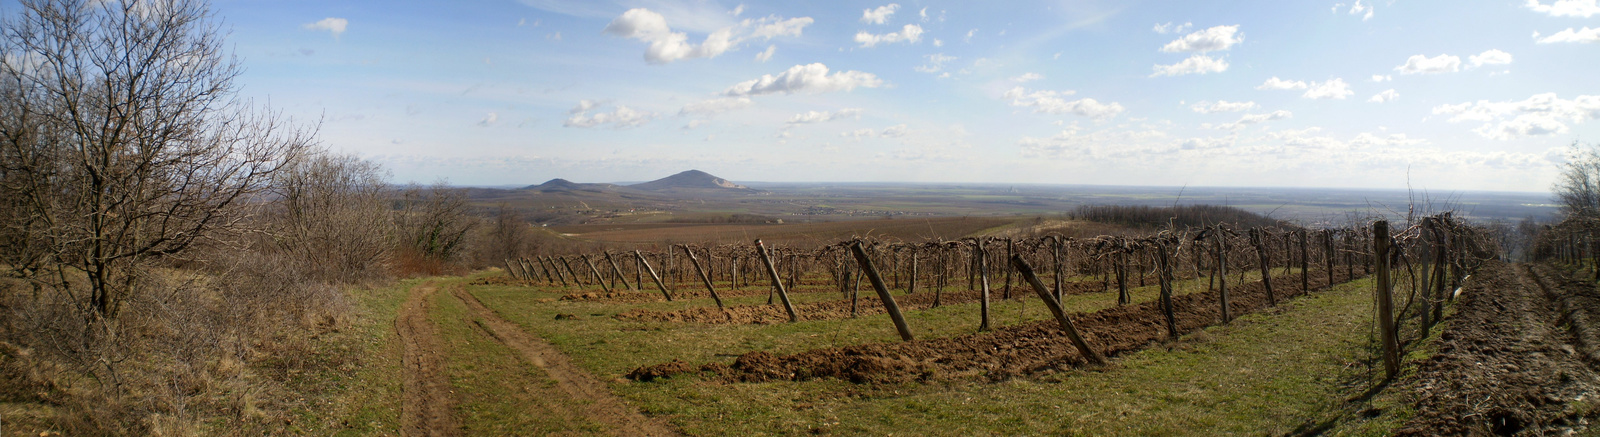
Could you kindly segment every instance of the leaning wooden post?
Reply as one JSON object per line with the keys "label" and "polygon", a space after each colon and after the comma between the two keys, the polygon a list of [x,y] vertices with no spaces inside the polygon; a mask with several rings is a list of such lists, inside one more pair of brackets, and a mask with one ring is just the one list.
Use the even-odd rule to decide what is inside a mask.
{"label": "leaning wooden post", "polygon": [[632,285],[627,282],[625,276],[609,251],[605,251],[605,258],[615,275],[620,281],[623,284],[624,288],[630,291],[634,291],[635,289]]}
{"label": "leaning wooden post", "polygon": [[540,257],[541,262],[549,264],[549,269],[554,272],[559,279],[563,287],[569,287],[569,282],[565,274],[561,271],[560,267],[556,263],[553,257]]}
{"label": "leaning wooden post", "polygon": [[582,282],[582,278],[577,273],[576,269],[573,268],[568,257],[563,256],[558,258],[565,269],[566,273],[570,275],[574,283],[580,286],[588,285]]}
{"label": "leaning wooden post", "polygon": [[1020,274],[1034,289],[1050,310],[1070,339],[1082,355],[1089,361],[1095,364],[1105,364],[1104,358],[1090,346],[1080,334],[1073,323],[1064,312],[1060,304],[1034,273],[1032,268],[1019,254],[1013,254],[1010,261]]}
{"label": "leaning wooden post", "polygon": [[858,240],[851,245],[851,251],[860,265],[862,271],[867,277],[876,291],[886,310],[890,315],[897,330],[904,341],[912,341],[914,338],[893,297]]}
{"label": "leaning wooden post", "polygon": [[990,327],[990,291],[987,273],[987,254],[983,246],[983,242],[981,240],[976,243],[975,250],[975,256],[977,260],[978,270],[978,274],[981,290],[981,297],[980,310],[981,314],[980,331],[987,331]]}
{"label": "leaning wooden post", "polygon": [[1164,314],[1170,339],[1177,339],[1179,335],[1175,320],[1175,310],[1172,298],[1173,290],[1172,277],[1172,266],[1164,242],[1156,241],[1158,267],[1160,271],[1159,276],[1161,306]]}
{"label": "leaning wooden post", "polygon": [[603,291],[609,293],[610,289],[605,280],[591,260],[585,255],[580,255],[579,258],[586,264],[596,281],[601,287]]}
{"label": "leaning wooden post", "polygon": [[772,281],[773,287],[777,292],[786,311],[790,317],[790,323],[799,322],[799,317],[794,308],[785,289],[782,281],[764,245],[761,240],[757,239],[755,243],[758,252]]}
{"label": "leaning wooden post", "polygon": [[1252,244],[1258,253],[1260,268],[1262,276],[1262,280],[1270,306],[1276,306],[1276,299],[1274,291],[1272,287],[1269,268],[1270,260],[1270,256],[1268,250],[1264,245],[1261,236],[1262,232],[1260,228],[1252,228],[1249,232],[1250,239]]}
{"label": "leaning wooden post", "polygon": [[1388,222],[1381,220],[1373,223],[1374,261],[1375,265],[1376,283],[1375,297],[1378,302],[1378,319],[1383,350],[1383,356],[1387,378],[1393,378],[1398,374],[1400,363],[1395,323],[1393,316],[1393,305],[1389,263],[1390,239]]}
{"label": "leaning wooden post", "polygon": [[544,275],[540,275],[539,271],[532,268],[532,262],[525,257],[520,257],[515,261],[527,275],[529,280],[532,281],[542,280],[547,283],[554,283],[548,276],[548,272],[544,272]]}
{"label": "leaning wooden post", "polygon": [[636,258],[649,274],[667,301],[673,301],[672,297],[668,291],[658,273],[654,270],[640,251],[636,250],[634,251]]}
{"label": "leaning wooden post", "polygon": [[702,280],[709,293],[716,303],[719,309],[725,309],[723,302],[720,297],[714,289],[712,282],[700,264],[697,257],[687,245],[678,246],[683,249],[689,257],[699,276]]}

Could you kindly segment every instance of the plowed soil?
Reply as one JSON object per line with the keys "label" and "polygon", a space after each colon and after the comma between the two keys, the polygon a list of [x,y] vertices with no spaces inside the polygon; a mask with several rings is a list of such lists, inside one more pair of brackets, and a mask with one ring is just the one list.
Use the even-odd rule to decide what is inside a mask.
{"label": "plowed soil", "polygon": [[[629,374],[632,379],[645,380],[695,370],[714,371],[736,381],[802,380],[831,377],[861,383],[940,379],[982,375],[996,379],[1086,364],[1055,320],[1004,327],[991,332],[948,338],[818,349],[780,357],[760,350],[739,356],[731,366],[717,363],[694,367],[678,361],[640,368]],[[1169,337],[1157,301],[1136,305],[1122,306],[1091,313],[1078,313],[1070,316],[1089,344],[1107,357],[1135,350]],[[1179,333],[1186,333],[1221,322],[1217,291],[1175,296],[1173,300]],[[1260,281],[1230,288],[1230,309],[1235,317],[1265,308],[1269,304]],[[1274,280],[1278,300],[1303,294],[1298,281]],[[1328,286],[1326,273],[1312,273],[1310,285],[1313,290]],[[1334,279],[1339,282],[1350,280],[1341,270]]]}
{"label": "plowed soil", "polygon": [[1594,371],[1600,339],[1592,322],[1600,312],[1600,300],[1593,285],[1568,278],[1549,266],[1515,266],[1493,261],[1474,275],[1455,305],[1457,311],[1440,334],[1438,353],[1420,364],[1416,376],[1417,414],[1402,430],[1400,435],[1563,435],[1583,427],[1582,416],[1591,415],[1595,397],[1600,394],[1600,376]]}

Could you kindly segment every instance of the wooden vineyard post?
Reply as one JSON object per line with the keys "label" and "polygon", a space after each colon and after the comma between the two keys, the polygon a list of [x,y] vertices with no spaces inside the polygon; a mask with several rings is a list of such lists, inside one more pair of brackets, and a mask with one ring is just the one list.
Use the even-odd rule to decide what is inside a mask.
{"label": "wooden vineyard post", "polygon": [[1324,252],[1326,259],[1327,288],[1331,288],[1335,283],[1335,264],[1334,235],[1332,229],[1325,229],[1322,231],[1323,239]]}
{"label": "wooden vineyard post", "polygon": [[654,270],[640,251],[636,250],[634,251],[636,258],[639,262],[649,274],[667,301],[672,301],[673,299],[664,284],[658,273]]}
{"label": "wooden vineyard post", "polygon": [[686,245],[680,245],[691,261],[696,271],[703,282],[709,293],[716,303],[719,309],[725,310],[724,304],[715,290],[711,280],[699,263],[698,259],[691,249]]}
{"label": "wooden vineyard post", "polygon": [[642,279],[644,270],[642,266],[643,262],[643,257],[637,257],[634,259],[635,269],[635,283],[636,289],[641,291],[645,288]]}
{"label": "wooden vineyard post", "polygon": [[503,260],[504,261],[508,275],[515,279],[525,279],[517,270],[513,268],[510,259]]}
{"label": "wooden vineyard post", "polygon": [[615,261],[610,252],[606,250],[605,255],[605,259],[612,269],[616,277],[622,284],[624,288],[630,291],[636,290],[633,286],[627,282],[624,274],[620,269],[619,265]]}
{"label": "wooden vineyard post", "polygon": [[1216,247],[1217,253],[1217,266],[1218,272],[1217,276],[1219,283],[1219,298],[1222,321],[1224,324],[1231,322],[1231,316],[1229,300],[1229,295],[1227,287],[1227,238],[1219,226],[1216,233],[1217,239]]}
{"label": "wooden vineyard post", "polygon": [[981,316],[979,331],[987,331],[990,327],[990,291],[987,274],[987,254],[980,239],[975,247],[975,255],[977,259],[978,274],[981,290],[980,310]]}
{"label": "wooden vineyard post", "polygon": [[1164,243],[1157,240],[1156,244],[1161,305],[1170,339],[1176,340],[1179,335],[1175,320],[1175,308],[1172,300],[1173,288],[1172,279],[1173,279],[1171,262]]}
{"label": "wooden vineyard post", "polygon": [[911,341],[915,339],[902,315],[895,300],[870,259],[858,241],[851,245],[851,251],[860,265],[861,270],[867,277],[879,296],[886,310],[890,315],[897,330],[904,341]]}
{"label": "wooden vineyard post", "polygon": [[1053,279],[1053,291],[1055,298],[1059,301],[1063,296],[1063,264],[1061,258],[1061,250],[1063,244],[1059,236],[1050,236],[1052,243],[1051,247],[1052,249]]}
{"label": "wooden vineyard post", "polygon": [[1114,270],[1118,288],[1118,295],[1117,302],[1118,306],[1126,305],[1131,303],[1131,296],[1128,289],[1127,279],[1128,273],[1128,252],[1127,241],[1119,239],[1113,250],[1116,251]]}
{"label": "wooden vineyard post", "polygon": [[1262,232],[1260,228],[1252,228],[1249,232],[1249,236],[1252,244],[1258,253],[1260,268],[1262,275],[1262,280],[1270,306],[1276,306],[1276,297],[1271,283],[1270,270],[1270,255],[1267,248],[1264,245],[1261,236]]}
{"label": "wooden vineyard post", "polygon": [[907,294],[913,294],[916,292],[916,288],[918,272],[918,253],[914,248],[911,252],[910,269],[908,280],[908,287]]}
{"label": "wooden vineyard post", "polygon": [[[1005,283],[1003,289],[1003,300],[1011,300],[1012,274],[1012,270],[1007,268],[1006,272]],[[1005,241],[1007,245],[1007,257],[1014,256],[1015,254],[1015,245],[1013,239],[1008,237]]]}
{"label": "wooden vineyard post", "polygon": [[1010,261],[1019,273],[1034,289],[1039,296],[1045,303],[1077,349],[1090,362],[1096,364],[1105,364],[1104,358],[1090,346],[1080,334],[1073,323],[1064,312],[1059,302],[1054,299],[1050,292],[1033,271],[1032,267],[1018,254],[1013,254]]}
{"label": "wooden vineyard post", "polygon": [[799,321],[799,318],[788,296],[781,279],[764,245],[758,238],[755,243],[758,252],[767,270],[772,282],[773,287],[777,292],[790,318],[791,323]]}
{"label": "wooden vineyard post", "polygon": [[1390,276],[1389,254],[1390,246],[1389,228],[1387,221],[1380,220],[1373,223],[1374,266],[1376,271],[1376,281],[1375,297],[1377,301],[1379,325],[1386,374],[1386,378],[1392,378],[1398,374],[1400,365],[1398,349],[1398,341],[1393,313],[1393,303]]}
{"label": "wooden vineyard post", "polygon": [[585,255],[580,255],[579,258],[586,264],[593,276],[596,282],[601,286],[602,290],[609,293],[611,288],[607,285],[605,280],[591,260]]}
{"label": "wooden vineyard post", "polygon": [[1308,230],[1303,229],[1299,231],[1300,260],[1301,276],[1301,290],[1309,290],[1309,277],[1308,236]]}
{"label": "wooden vineyard post", "polygon": [[577,271],[571,265],[570,259],[564,256],[563,257],[559,257],[561,264],[565,269],[567,274],[569,274],[575,284],[581,286],[586,285],[580,276],[576,273]]}
{"label": "wooden vineyard post", "polygon": [[528,275],[531,280],[537,280],[541,279],[547,283],[553,284],[554,281],[548,276],[548,271],[544,271],[541,276],[540,271],[532,268],[532,262],[525,257],[519,257],[517,262]]}
{"label": "wooden vineyard post", "polygon": [[569,282],[565,274],[563,274],[559,267],[554,261],[553,257],[541,257],[540,259],[542,263],[548,263],[550,271],[553,271],[560,281],[563,287],[569,287]]}

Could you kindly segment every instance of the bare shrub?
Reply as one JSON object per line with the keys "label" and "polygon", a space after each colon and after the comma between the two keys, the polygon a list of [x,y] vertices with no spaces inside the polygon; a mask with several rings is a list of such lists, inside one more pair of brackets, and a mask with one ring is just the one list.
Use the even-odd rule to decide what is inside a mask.
{"label": "bare shrub", "polygon": [[278,199],[268,208],[267,218],[274,248],[283,251],[287,259],[301,273],[320,280],[348,283],[374,278],[384,274],[383,269],[391,259],[394,246],[390,207],[385,196],[386,174],[376,164],[348,155],[322,153],[298,161],[275,176],[271,191]]}

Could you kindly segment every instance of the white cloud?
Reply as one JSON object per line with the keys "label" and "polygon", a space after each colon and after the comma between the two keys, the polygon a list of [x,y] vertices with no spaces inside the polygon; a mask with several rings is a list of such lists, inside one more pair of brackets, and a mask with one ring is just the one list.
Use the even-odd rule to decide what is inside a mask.
{"label": "white cloud", "polygon": [[[866,23],[879,24],[885,24],[887,20],[900,6],[892,3],[873,9],[869,9],[863,10],[863,14],[859,21]],[[926,9],[923,9],[923,17],[925,18]]]}
{"label": "white cloud", "polygon": [[1022,87],[1016,87],[1003,94],[1002,98],[1010,101],[1011,106],[1020,107],[1031,107],[1035,113],[1065,114],[1070,113],[1098,120],[1102,120],[1114,117],[1125,110],[1120,104],[1114,102],[1107,104],[1101,103],[1094,99],[1090,98],[1069,101],[1062,97],[1076,94],[1072,90],[1064,91],[1039,90],[1030,92]]}
{"label": "white cloud", "polygon": [[691,130],[705,125],[709,123],[709,120],[701,119],[692,120],[682,127],[682,129],[687,130]]}
{"label": "white cloud", "polygon": [[1491,49],[1476,55],[1469,56],[1469,61],[1473,68],[1485,65],[1501,65],[1513,63],[1513,56],[1506,52],[1496,49]]}
{"label": "white cloud", "polygon": [[569,111],[569,114],[576,114],[586,112],[599,106],[605,102],[584,99],[586,100],[580,100],[578,105]]}
{"label": "white cloud", "polygon": [[1323,82],[1313,82],[1308,89],[1303,95],[1303,97],[1313,99],[1343,99],[1354,94],[1347,84],[1341,78],[1336,78],[1331,80]]}
{"label": "white cloud", "polygon": [[914,44],[920,42],[923,30],[919,25],[907,24],[898,32],[883,34],[874,34],[864,31],[860,31],[854,36],[854,41],[864,47],[872,47],[878,44],[882,43],[886,44],[890,43],[905,42]]}
{"label": "white cloud", "polygon": [[695,114],[702,115],[712,115],[744,108],[751,106],[754,103],[748,97],[725,97],[697,102],[688,104],[682,107],[679,112],[680,116]]}
{"label": "white cloud", "polygon": [[1395,70],[1399,71],[1403,74],[1433,74],[1453,72],[1459,71],[1461,63],[1460,57],[1442,54],[1438,56],[1430,58],[1420,54],[1409,57],[1404,65],[1395,67]]}
{"label": "white cloud", "polygon": [[1385,103],[1396,99],[1400,96],[1397,91],[1393,89],[1389,89],[1372,96],[1367,101],[1373,103]]}
{"label": "white cloud", "polygon": [[1177,33],[1185,32],[1192,27],[1192,23],[1188,22],[1179,25],[1175,25],[1171,22],[1166,23],[1156,24],[1153,29],[1153,31],[1160,34]]}
{"label": "white cloud", "polygon": [[1255,88],[1259,90],[1279,90],[1306,89],[1308,86],[1306,82],[1294,80],[1294,81],[1281,79],[1275,76],[1273,76],[1260,85]]}
{"label": "white cloud", "polygon": [[1534,136],[1564,133],[1568,131],[1568,123],[1576,124],[1600,118],[1600,95],[1581,95],[1571,100],[1561,99],[1554,93],[1546,93],[1532,96],[1522,101],[1491,102],[1486,100],[1437,106],[1432,109],[1433,114],[1451,115],[1450,122],[1484,122],[1473,131],[1483,136],[1494,139],[1509,139],[1525,136]]}
{"label": "white cloud", "polygon": [[564,122],[562,126],[585,128],[594,127],[609,124],[618,129],[638,127],[654,119],[657,115],[652,112],[636,110],[622,105],[616,105],[612,112],[600,112],[590,115],[589,111],[599,106],[591,101],[584,100],[570,112],[574,114]]}
{"label": "white cloud", "polygon": [[484,119],[477,123],[478,126],[489,126],[494,124],[498,121],[498,117],[497,113],[493,112],[489,112]]}
{"label": "white cloud", "polygon": [[1148,77],[1173,76],[1191,74],[1203,74],[1226,71],[1229,65],[1224,59],[1215,59],[1203,54],[1195,54],[1181,62],[1170,65],[1154,65],[1152,74]]}
{"label": "white cloud", "polygon": [[1595,0],[1555,0],[1553,4],[1545,5],[1539,0],[1527,0],[1525,6],[1534,11],[1556,17],[1566,16],[1587,18],[1600,13],[1600,8]]}
{"label": "white cloud", "polygon": [[1585,27],[1581,30],[1577,30],[1570,28],[1537,40],[1537,43],[1543,44],[1556,43],[1591,43],[1600,42],[1600,28],[1593,28]]}
{"label": "white cloud", "polygon": [[806,124],[819,123],[848,118],[858,118],[864,110],[857,108],[846,108],[834,112],[822,111],[808,111],[804,113],[796,114],[787,121],[788,124]]}
{"label": "white cloud", "polygon": [[880,137],[895,138],[903,137],[909,133],[907,125],[901,124],[885,128],[879,135]]}
{"label": "white cloud", "polygon": [[1010,81],[1018,83],[1023,83],[1031,81],[1043,79],[1043,76],[1036,73],[1028,72],[1019,76],[1011,78]]}
{"label": "white cloud", "polygon": [[1162,47],[1160,51],[1169,53],[1180,52],[1193,52],[1202,53],[1229,49],[1233,45],[1242,42],[1242,36],[1236,36],[1239,26],[1234,25],[1230,26],[1217,26],[1192,33],[1171,42]]}
{"label": "white cloud", "polygon": [[1349,10],[1348,14],[1355,15],[1363,15],[1362,20],[1365,21],[1371,19],[1374,13],[1373,7],[1370,5],[1364,5],[1361,0],[1357,0]]}
{"label": "white cloud", "polygon": [[926,22],[930,19],[927,13],[927,8],[925,7],[919,11],[919,15],[922,22]]}
{"label": "white cloud", "polygon": [[876,130],[863,128],[852,131],[841,132],[839,136],[849,138],[854,138],[858,139],[864,137],[870,137],[877,134]]}
{"label": "white cloud", "polygon": [[968,31],[965,35],[964,42],[970,42],[975,35],[978,30],[979,29],[975,28]]}
{"label": "white cloud", "polygon": [[1288,118],[1292,118],[1292,113],[1284,110],[1278,110],[1273,112],[1264,114],[1247,114],[1243,116],[1236,122],[1223,124],[1216,128],[1223,130],[1236,130],[1252,124],[1262,123],[1263,122]]}
{"label": "white cloud", "polygon": [[1238,112],[1256,108],[1257,104],[1253,102],[1238,102],[1218,101],[1214,103],[1207,101],[1201,101],[1191,105],[1191,109],[1198,113],[1207,114],[1221,112]]}
{"label": "white cloud", "polygon": [[775,54],[776,46],[774,45],[770,45],[767,49],[757,54],[754,59],[759,62],[765,62],[769,60]]}
{"label": "white cloud", "polygon": [[1391,75],[1372,75],[1371,80],[1373,82],[1384,82],[1393,80]]}
{"label": "white cloud", "polygon": [[813,94],[837,91],[850,91],[857,87],[875,88],[883,85],[883,81],[874,74],[857,71],[842,71],[829,74],[829,70],[822,62],[803,65],[796,65],[787,70],[776,75],[764,75],[757,79],[741,82],[723,91],[724,96],[741,97],[774,94],[808,93]]}
{"label": "white cloud", "polygon": [[758,19],[746,19],[735,25],[711,32],[700,45],[690,44],[686,33],[671,31],[662,14],[643,8],[635,8],[625,12],[609,23],[601,32],[620,37],[635,39],[649,44],[644,55],[647,62],[654,64],[663,64],[687,58],[713,58],[741,45],[747,41],[759,39],[766,40],[781,36],[799,36],[805,27],[815,22],[809,17],[786,19],[775,16]]}
{"label": "white cloud", "polygon": [[932,54],[923,56],[928,59],[928,63],[924,65],[912,68],[916,71],[926,73],[935,73],[941,71],[945,63],[959,59],[953,56],[948,56],[942,53]]}
{"label": "white cloud", "polygon": [[316,22],[303,24],[302,27],[311,30],[324,30],[328,31],[336,38],[346,31],[348,24],[348,20],[344,18],[327,17]]}
{"label": "white cloud", "polygon": [[741,3],[736,6],[733,10],[729,11],[729,14],[733,16],[738,16],[742,14],[745,8],[745,5]]}

